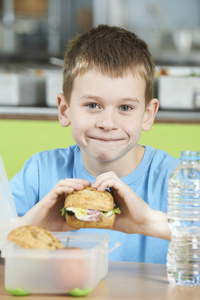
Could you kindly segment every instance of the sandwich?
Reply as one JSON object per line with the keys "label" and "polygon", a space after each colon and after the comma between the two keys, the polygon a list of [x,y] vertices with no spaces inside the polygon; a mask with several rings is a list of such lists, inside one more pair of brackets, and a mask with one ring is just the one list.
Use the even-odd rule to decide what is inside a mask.
{"label": "sandwich", "polygon": [[85,187],[84,189],[79,191],[75,191],[70,194],[66,195],[64,206],[61,210],[62,215],[65,216],[67,225],[70,227],[77,229],[82,228],[108,228],[112,227],[115,220],[115,215],[121,213],[119,208],[115,208],[114,199],[112,195],[109,191],[98,191],[91,187]]}

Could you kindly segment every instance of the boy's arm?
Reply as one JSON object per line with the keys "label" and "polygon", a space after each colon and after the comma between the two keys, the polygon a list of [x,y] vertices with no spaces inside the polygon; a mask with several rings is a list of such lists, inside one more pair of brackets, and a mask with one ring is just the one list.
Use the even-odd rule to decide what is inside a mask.
{"label": "boy's arm", "polygon": [[165,212],[159,211],[155,211],[129,187],[129,186],[122,182],[114,172],[108,172],[98,176],[96,180],[92,186],[100,191],[110,188],[114,196],[116,205],[121,209],[121,215],[116,215],[116,219],[112,229],[128,233],[136,233],[164,239],[170,240],[171,236],[170,230],[167,221],[167,216]]}

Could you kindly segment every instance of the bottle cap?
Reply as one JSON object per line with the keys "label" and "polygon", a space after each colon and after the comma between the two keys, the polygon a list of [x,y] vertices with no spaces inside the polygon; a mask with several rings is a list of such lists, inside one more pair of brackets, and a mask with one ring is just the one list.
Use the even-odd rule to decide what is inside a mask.
{"label": "bottle cap", "polygon": [[191,151],[187,150],[189,151],[182,151],[181,154],[180,159],[185,160],[200,160],[200,152],[198,151]]}

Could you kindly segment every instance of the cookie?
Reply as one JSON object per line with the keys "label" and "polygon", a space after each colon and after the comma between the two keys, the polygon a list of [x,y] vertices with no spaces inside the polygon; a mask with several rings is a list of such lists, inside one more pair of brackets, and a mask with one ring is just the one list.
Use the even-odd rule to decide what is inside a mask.
{"label": "cookie", "polygon": [[63,244],[56,238],[53,235],[50,231],[46,230],[43,228],[35,226],[22,226],[15,229],[10,232],[7,238],[12,242],[24,248],[29,249],[56,249],[60,249],[64,248]]}

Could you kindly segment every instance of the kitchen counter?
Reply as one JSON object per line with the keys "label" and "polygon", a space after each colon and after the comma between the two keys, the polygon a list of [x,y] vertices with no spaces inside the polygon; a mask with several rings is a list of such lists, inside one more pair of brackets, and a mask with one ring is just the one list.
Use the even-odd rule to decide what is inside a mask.
{"label": "kitchen counter", "polygon": [[57,107],[29,107],[11,106],[0,106],[0,119],[19,119],[30,120],[28,119],[37,120],[58,120],[57,115],[58,115],[58,111]]}
{"label": "kitchen counter", "polygon": [[[200,288],[192,288],[173,286],[168,284],[166,273],[166,265],[126,262],[109,262],[109,268],[107,276],[102,280],[99,283],[89,295],[83,299],[102,299],[100,300],[120,299],[155,300],[171,300],[175,299],[178,300],[199,299],[200,295]],[[76,298],[64,295],[46,295],[36,294],[34,295],[30,295],[27,299],[41,300],[52,299],[56,300],[63,299],[74,299]],[[5,300],[13,298],[4,288],[4,265],[0,265],[0,299]],[[17,299],[24,299],[24,297],[17,297]]]}
{"label": "kitchen counter", "polygon": [[[57,107],[36,107],[4,106],[0,106],[0,119],[19,119],[30,120],[28,119],[37,120],[58,120],[57,115],[58,115],[58,111]],[[187,111],[165,110],[159,110],[157,114],[155,122],[158,123],[181,123],[200,124],[200,110],[194,111]]]}
{"label": "kitchen counter", "polygon": [[160,123],[185,123],[196,124],[200,124],[200,110],[194,111],[185,111],[167,110],[159,110],[156,116],[156,118],[155,122]]}

